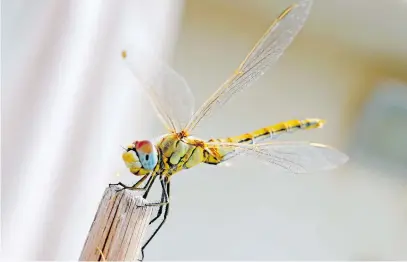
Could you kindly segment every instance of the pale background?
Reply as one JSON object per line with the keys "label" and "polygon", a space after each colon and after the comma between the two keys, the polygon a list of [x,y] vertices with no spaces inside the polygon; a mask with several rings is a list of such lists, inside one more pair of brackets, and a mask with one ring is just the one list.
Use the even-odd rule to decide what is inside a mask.
{"label": "pale background", "polygon": [[[2,62],[3,73],[2,113],[2,230],[3,250],[13,257],[36,259],[77,259],[106,183],[121,180],[129,183],[135,180],[123,167],[120,157],[120,146],[137,139],[152,138],[164,131],[134,80],[122,64],[118,56],[122,45],[130,41],[144,41],[158,52],[171,54],[174,66],[189,82],[199,105],[229,76],[272,21],[291,1],[285,0],[225,1],[121,1],[122,4],[73,1],[66,4],[43,0],[34,5],[28,1],[8,2],[3,8],[4,18]],[[304,31],[300,34],[272,72],[268,73],[248,91],[240,94],[211,119],[206,120],[195,134],[204,138],[235,135],[292,118],[320,117],[328,120],[324,129],[294,134],[287,138],[310,140],[334,146],[351,155],[351,162],[334,172],[301,176],[285,176],[268,172],[266,166],[252,160],[227,167],[200,166],[174,177],[172,185],[172,209],[164,227],[146,250],[146,260],[179,260],[370,259],[377,260],[407,259],[407,169],[403,162],[381,157],[373,160],[372,151],[364,151],[359,142],[358,126],[364,125],[362,112],[377,87],[400,86],[401,91],[407,89],[407,16],[407,2],[396,0],[387,1],[315,0],[315,5]],[[378,141],[387,134],[385,129],[398,130],[398,124],[379,130],[368,130]],[[390,138],[403,144],[406,139],[401,133]],[[407,161],[406,150],[397,155]]]}

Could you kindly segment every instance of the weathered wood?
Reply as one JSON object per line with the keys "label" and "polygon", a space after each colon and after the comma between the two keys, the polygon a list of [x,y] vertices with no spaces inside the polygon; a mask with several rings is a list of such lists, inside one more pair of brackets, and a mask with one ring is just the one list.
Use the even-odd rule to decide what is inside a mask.
{"label": "weathered wood", "polygon": [[152,211],[152,207],[146,207],[147,201],[138,195],[136,191],[127,190],[115,191],[120,188],[116,186],[110,186],[105,191],[94,219],[89,232],[80,257],[79,261],[101,261],[105,260],[110,261],[124,261],[137,260],[140,254],[140,250],[143,243],[143,238],[149,223]]}

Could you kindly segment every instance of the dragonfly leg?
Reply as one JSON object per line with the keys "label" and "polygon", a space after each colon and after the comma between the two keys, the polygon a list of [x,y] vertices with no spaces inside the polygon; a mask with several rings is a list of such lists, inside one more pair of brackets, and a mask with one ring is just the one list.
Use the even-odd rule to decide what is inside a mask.
{"label": "dragonfly leg", "polygon": [[[145,191],[147,190],[150,183],[152,183],[152,180],[154,176],[154,172],[152,175],[147,175],[142,177],[141,179],[131,186],[128,186],[120,182],[116,184],[109,184],[109,186],[114,185],[119,185],[123,188],[116,190],[118,192],[126,189],[138,191]],[[139,187],[140,185],[147,177],[150,177],[146,184],[142,187]]]}
{"label": "dragonfly leg", "polygon": [[[122,188],[118,190],[117,191],[117,192],[121,191],[125,189],[136,190],[141,190],[139,191],[145,190],[146,186],[145,186],[141,188],[139,187],[140,185],[148,176],[143,176],[143,177],[136,182],[136,183],[131,186],[128,186],[124,184],[121,182],[114,184],[109,184],[109,186],[116,185],[120,185]],[[148,184],[151,179],[151,176],[147,183]]]}
{"label": "dragonfly leg", "polygon": [[161,200],[160,202],[157,202],[146,204],[146,206],[160,206],[160,207],[164,206],[168,204],[168,195],[166,187],[167,185],[161,176],[160,177],[160,181],[162,188],[162,198],[163,198],[164,196],[164,200],[162,199]]}
{"label": "dragonfly leg", "polygon": [[[156,215],[149,223],[149,225],[150,225],[156,221],[162,214],[162,213],[164,206],[165,205],[161,205],[159,208],[159,209]],[[164,198],[162,196],[161,201],[162,202],[164,202]]]}
{"label": "dragonfly leg", "polygon": [[[160,179],[160,180],[163,190],[162,189],[161,202],[159,203],[168,203],[168,198],[167,190],[165,190],[163,189],[167,186],[164,183],[163,179]],[[164,206],[164,204],[161,204],[158,211],[156,216],[149,222],[149,226],[150,225],[156,221],[162,214]]]}
{"label": "dragonfly leg", "polygon": [[109,186],[119,186],[117,185],[124,187],[126,187],[126,185],[121,182],[120,182],[113,184],[114,183],[110,183]]}
{"label": "dragonfly leg", "polygon": [[163,219],[159,225],[153,233],[142,247],[141,252],[141,257],[142,257],[140,261],[142,261],[144,258],[144,250],[158,232],[165,222],[169,212],[169,201],[168,199],[170,195],[170,183],[168,179],[167,180],[166,178],[165,183],[162,184],[163,190],[168,198],[167,199],[167,204],[162,207],[165,208],[164,214],[164,218]]}
{"label": "dragonfly leg", "polygon": [[150,190],[151,190],[152,186],[153,185],[156,178],[157,177],[155,173],[153,173],[151,178],[148,182],[145,187],[145,193],[143,194],[143,198],[146,199],[148,195]]}

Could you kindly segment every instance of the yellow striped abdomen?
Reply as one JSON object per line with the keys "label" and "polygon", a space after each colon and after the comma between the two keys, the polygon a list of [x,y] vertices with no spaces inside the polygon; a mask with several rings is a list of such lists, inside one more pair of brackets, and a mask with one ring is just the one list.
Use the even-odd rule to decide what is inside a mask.
{"label": "yellow striped abdomen", "polygon": [[[322,127],[325,121],[321,119],[306,119],[302,120],[291,120],[262,128],[249,133],[237,136],[225,138],[217,139],[212,139],[207,142],[216,142],[239,143],[247,143],[249,144],[261,142],[274,139],[280,135],[284,133],[288,133],[293,132],[299,130],[306,130],[311,129],[318,128]],[[226,156],[231,154],[234,150],[230,149],[230,150],[223,149],[216,153],[220,156],[220,159],[213,156],[209,155],[205,163],[212,164],[217,164],[225,160]]]}

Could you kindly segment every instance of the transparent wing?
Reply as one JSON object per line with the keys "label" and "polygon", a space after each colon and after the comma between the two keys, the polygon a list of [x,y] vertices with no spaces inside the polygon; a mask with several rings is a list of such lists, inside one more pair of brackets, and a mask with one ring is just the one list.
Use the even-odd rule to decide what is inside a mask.
{"label": "transparent wing", "polygon": [[209,116],[214,110],[219,108],[227,102],[232,96],[248,87],[265,73],[267,69],[274,65],[302,28],[309,14],[313,0],[303,0],[295,4],[286,9],[273,23],[270,27],[249,53],[235,72],[195,113],[190,121],[184,129],[188,134],[194,129],[203,118]]}
{"label": "transparent wing", "polygon": [[122,55],[129,68],[141,85],[143,89],[147,94],[161,121],[170,132],[180,132],[191,118],[195,108],[194,107],[195,100],[193,94],[188,85],[185,79],[163,61],[144,47],[133,45],[124,49]]}
{"label": "transparent wing", "polygon": [[271,168],[279,172],[300,173],[308,173],[326,170],[333,169],[347,162],[348,160],[348,156],[334,148],[329,146],[315,143],[306,142],[278,141],[256,144],[246,144],[230,143],[214,142],[207,143],[208,147],[216,148],[226,150],[232,153],[225,156],[228,160],[232,157],[244,155],[247,156],[253,156],[260,160],[270,164]]}

